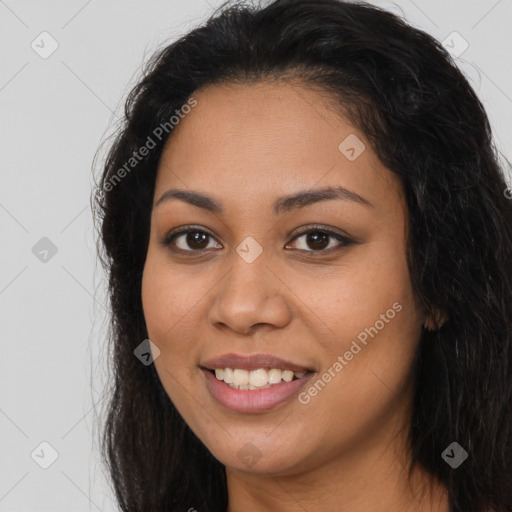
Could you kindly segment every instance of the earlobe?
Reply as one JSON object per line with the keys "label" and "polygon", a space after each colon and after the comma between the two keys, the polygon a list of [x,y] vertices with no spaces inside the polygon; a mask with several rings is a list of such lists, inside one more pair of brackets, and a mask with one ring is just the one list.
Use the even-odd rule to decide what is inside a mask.
{"label": "earlobe", "polygon": [[423,327],[428,331],[434,332],[440,330],[445,323],[448,319],[448,315],[446,312],[442,312],[436,309],[432,315],[427,316],[424,322]]}

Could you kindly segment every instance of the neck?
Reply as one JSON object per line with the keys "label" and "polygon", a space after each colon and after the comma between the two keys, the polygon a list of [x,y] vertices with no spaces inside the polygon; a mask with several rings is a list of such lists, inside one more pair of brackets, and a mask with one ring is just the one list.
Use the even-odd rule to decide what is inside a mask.
{"label": "neck", "polygon": [[[304,462],[300,465],[279,473],[250,473],[226,467],[229,505],[227,512],[259,512],[263,510],[275,512],[324,512],[331,509],[340,512],[374,512],[380,510],[392,510],[404,512],[450,512],[446,488],[423,468],[416,464],[409,477],[410,450],[407,435],[402,435],[398,424],[396,429],[383,429],[361,443],[354,442],[350,448],[336,453],[315,454],[315,462]],[[411,418],[403,418],[401,425],[408,424]]]}
{"label": "neck", "polygon": [[324,512],[328,510],[335,510],[339,512],[374,512],[380,510],[399,510],[405,512],[449,512],[449,507],[446,489],[421,468],[415,469],[409,481],[407,471],[392,471],[377,461],[371,472],[365,471],[364,475],[353,467],[350,471],[334,471],[332,465],[326,466],[319,471],[286,476],[280,476],[227,472],[228,482],[229,505],[227,512],[259,512],[263,510],[275,512]]}

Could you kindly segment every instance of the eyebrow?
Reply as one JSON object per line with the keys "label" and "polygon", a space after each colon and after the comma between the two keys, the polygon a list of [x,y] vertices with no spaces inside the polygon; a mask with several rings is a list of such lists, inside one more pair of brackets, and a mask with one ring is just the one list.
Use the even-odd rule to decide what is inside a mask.
{"label": "eyebrow", "polygon": [[[341,186],[335,187],[327,187],[319,189],[307,190],[301,191],[292,195],[284,196],[277,199],[273,203],[272,208],[274,215],[278,215],[286,213],[294,209],[301,208],[322,201],[338,199],[339,200],[351,201],[362,205],[366,207],[375,207],[371,202],[356,193]],[[212,197],[200,192],[194,191],[175,189],[170,189],[163,193],[154,206],[155,208],[168,201],[176,199],[217,214],[223,214],[225,210],[220,202]]]}

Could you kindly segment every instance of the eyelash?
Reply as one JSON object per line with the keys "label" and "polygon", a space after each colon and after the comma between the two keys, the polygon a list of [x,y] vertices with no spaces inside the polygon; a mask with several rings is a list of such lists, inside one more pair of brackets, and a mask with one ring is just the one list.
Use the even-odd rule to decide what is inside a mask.
{"label": "eyelash", "polygon": [[[291,243],[302,236],[312,233],[318,234],[318,233],[327,235],[342,243],[340,245],[333,248],[316,250],[292,249],[295,251],[310,253],[321,256],[333,252],[340,250],[355,242],[351,239],[324,226],[318,225],[314,225],[300,230],[291,241]],[[212,238],[215,238],[212,233],[198,226],[187,226],[186,228],[176,232],[172,232],[167,235],[161,243],[173,252],[180,253],[188,253],[203,254],[209,251],[208,249],[198,249],[200,250],[188,249],[188,250],[172,247],[172,243],[180,236],[190,233],[198,233],[205,234]]]}

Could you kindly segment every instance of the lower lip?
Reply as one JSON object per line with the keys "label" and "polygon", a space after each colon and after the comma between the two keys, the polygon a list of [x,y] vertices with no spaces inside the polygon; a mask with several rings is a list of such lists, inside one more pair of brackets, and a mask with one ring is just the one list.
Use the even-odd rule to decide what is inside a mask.
{"label": "lower lip", "polygon": [[302,387],[311,379],[314,374],[313,372],[309,372],[302,378],[289,382],[282,382],[278,384],[271,385],[271,387],[259,390],[240,390],[232,388],[222,381],[217,379],[211,371],[202,368],[202,370],[206,378],[206,384],[210,393],[220,404],[228,409],[238,412],[247,413],[254,413],[268,411],[278,407],[290,399]]}

